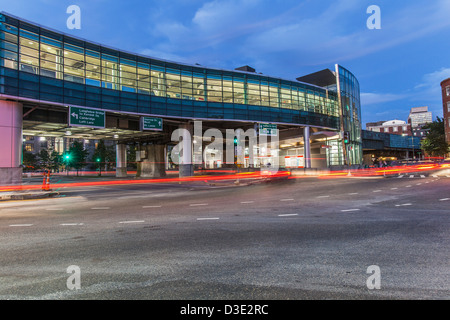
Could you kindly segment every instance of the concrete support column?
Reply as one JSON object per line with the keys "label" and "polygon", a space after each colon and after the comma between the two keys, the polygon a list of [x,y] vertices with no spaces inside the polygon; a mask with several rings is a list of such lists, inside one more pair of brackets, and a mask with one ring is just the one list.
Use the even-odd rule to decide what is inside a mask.
{"label": "concrete support column", "polygon": [[125,144],[120,144],[119,142],[116,146],[116,177],[126,177],[127,175],[127,149]]}
{"label": "concrete support column", "polygon": [[165,149],[165,145],[146,145],[140,147],[140,152],[143,156],[138,163],[137,173],[136,177],[157,178],[166,176]]}
{"label": "concrete support column", "polygon": [[18,184],[22,182],[22,146],[23,142],[22,131],[23,109],[22,104],[12,101],[0,100],[0,185],[11,184]]}
{"label": "concrete support column", "polygon": [[192,124],[186,124],[180,125],[180,129],[184,129],[182,137],[182,153],[180,154],[179,177],[185,177],[194,176],[193,154],[192,149],[193,151],[193,143],[192,138],[193,128]]}
{"label": "concrete support column", "polygon": [[305,164],[305,168],[311,168],[311,155],[310,136],[310,127],[305,127],[303,136],[304,138],[304,152]]}

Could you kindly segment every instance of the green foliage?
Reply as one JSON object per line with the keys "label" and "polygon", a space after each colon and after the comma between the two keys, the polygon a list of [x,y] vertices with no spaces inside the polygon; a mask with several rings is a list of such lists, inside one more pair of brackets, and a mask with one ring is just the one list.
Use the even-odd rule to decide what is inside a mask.
{"label": "green foliage", "polygon": [[83,143],[82,143],[78,141],[74,141],[70,147],[68,153],[70,155],[70,159],[68,159],[67,167],[69,168],[73,168],[77,170],[77,174],[78,176],[78,171],[83,168],[86,164],[86,159],[88,152],[88,151],[84,149]]}
{"label": "green foliage", "polygon": [[38,160],[36,155],[32,153],[27,151],[23,151],[23,165],[27,167],[25,168],[28,170],[33,170],[38,168]]}
{"label": "green foliage", "polygon": [[99,173],[101,176],[101,170],[103,166],[106,170],[109,170],[114,162],[115,162],[115,151],[114,146],[106,146],[104,142],[104,140],[99,140],[99,141],[93,154],[91,161],[92,162],[94,163],[95,167],[99,169]]}
{"label": "green foliage", "polygon": [[437,120],[424,126],[423,129],[428,129],[429,131],[425,139],[421,143],[421,149],[429,155],[435,157],[441,156],[445,156],[449,151],[450,146],[445,140],[445,124],[443,119],[437,116]]}

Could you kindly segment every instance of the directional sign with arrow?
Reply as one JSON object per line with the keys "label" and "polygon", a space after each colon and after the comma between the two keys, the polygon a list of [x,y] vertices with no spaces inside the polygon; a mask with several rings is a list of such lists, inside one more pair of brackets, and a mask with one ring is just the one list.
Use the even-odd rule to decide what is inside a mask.
{"label": "directional sign with arrow", "polygon": [[141,118],[141,130],[147,130],[162,131],[163,129],[163,120],[162,118],[142,117]]}
{"label": "directional sign with arrow", "polygon": [[72,126],[88,127],[97,128],[105,128],[105,112],[100,110],[86,108],[76,107],[71,106],[69,112],[69,125]]}

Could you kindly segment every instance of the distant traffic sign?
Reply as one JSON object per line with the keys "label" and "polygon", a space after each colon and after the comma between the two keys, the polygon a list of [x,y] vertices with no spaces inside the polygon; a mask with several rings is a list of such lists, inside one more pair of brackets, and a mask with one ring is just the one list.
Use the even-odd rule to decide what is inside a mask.
{"label": "distant traffic sign", "polygon": [[142,117],[141,118],[141,129],[142,131],[147,130],[162,131],[163,129],[163,120],[162,118]]}
{"label": "distant traffic sign", "polygon": [[259,126],[259,135],[272,136],[277,136],[278,134],[277,125],[275,124],[268,124],[260,123]]}
{"label": "distant traffic sign", "polygon": [[72,126],[90,127],[95,128],[105,128],[105,112],[103,111],[92,109],[77,107],[72,107],[72,105],[69,109],[69,125]]}

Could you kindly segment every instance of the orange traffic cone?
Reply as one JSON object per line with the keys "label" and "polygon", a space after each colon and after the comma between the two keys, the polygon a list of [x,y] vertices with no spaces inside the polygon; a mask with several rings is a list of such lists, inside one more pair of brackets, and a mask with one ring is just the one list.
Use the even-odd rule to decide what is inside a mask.
{"label": "orange traffic cone", "polygon": [[50,189],[50,170],[47,174],[46,185],[46,191],[49,191]]}

